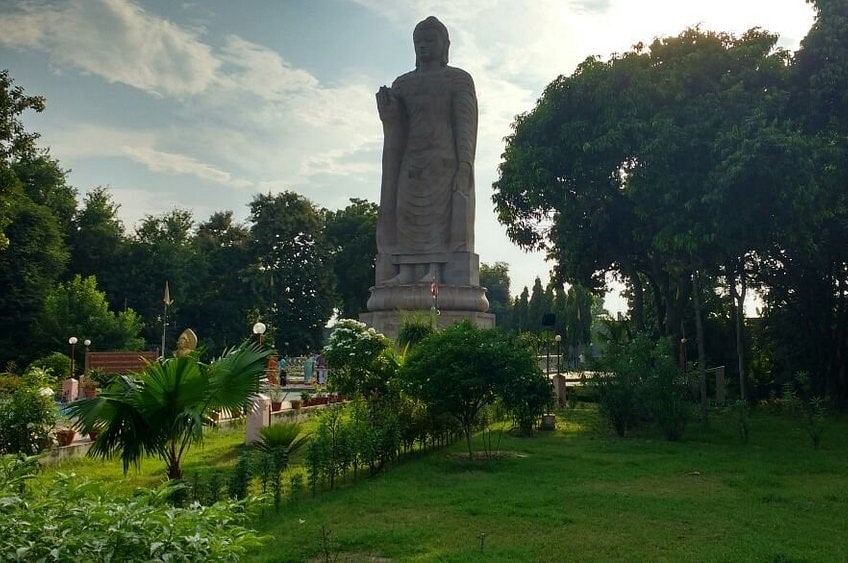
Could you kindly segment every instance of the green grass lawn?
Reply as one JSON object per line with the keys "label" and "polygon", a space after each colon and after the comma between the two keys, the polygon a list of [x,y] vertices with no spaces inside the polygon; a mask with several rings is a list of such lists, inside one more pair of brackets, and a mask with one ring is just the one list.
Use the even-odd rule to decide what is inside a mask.
{"label": "green grass lawn", "polygon": [[[626,560],[631,561],[848,561],[848,421],[844,416],[829,422],[820,450],[814,450],[800,423],[759,411],[751,416],[751,443],[741,445],[731,415],[713,413],[709,430],[693,421],[682,443],[669,443],[647,429],[627,439],[616,438],[603,426],[593,408],[561,411],[557,430],[526,439],[504,435],[499,448],[507,454],[493,461],[467,461],[461,444],[445,450],[415,454],[380,475],[343,484],[340,489],[286,502],[277,516],[270,507],[254,524],[269,539],[252,557],[259,561],[347,560],[510,561]],[[222,467],[234,463],[243,434],[238,431],[221,431],[208,437],[204,447],[193,450],[186,464],[186,474],[207,464]],[[161,463],[149,459],[138,476],[131,471],[126,483],[120,475],[120,464],[86,461],[59,466],[96,479],[134,485],[158,482],[163,474]]]}

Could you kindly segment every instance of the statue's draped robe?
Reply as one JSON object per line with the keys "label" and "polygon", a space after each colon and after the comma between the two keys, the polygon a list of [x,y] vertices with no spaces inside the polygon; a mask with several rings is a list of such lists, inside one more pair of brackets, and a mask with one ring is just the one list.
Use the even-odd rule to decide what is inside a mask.
{"label": "statue's draped robe", "polygon": [[474,195],[473,174],[464,193],[454,191],[454,179],[460,163],[467,163],[473,170],[477,128],[477,104],[473,81],[469,74],[459,69],[447,66],[427,73],[416,70],[398,77],[392,85],[392,92],[402,108],[403,119],[386,132],[381,208],[382,236],[377,238],[380,253],[408,255],[464,251],[473,253]]}

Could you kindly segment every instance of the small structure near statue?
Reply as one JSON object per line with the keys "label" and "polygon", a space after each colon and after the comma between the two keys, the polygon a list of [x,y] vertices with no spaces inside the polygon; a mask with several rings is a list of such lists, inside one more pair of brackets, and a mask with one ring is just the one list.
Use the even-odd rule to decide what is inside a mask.
{"label": "small structure near statue", "polygon": [[404,311],[433,311],[442,327],[467,318],[480,327],[493,328],[496,318],[488,312],[486,290],[479,285],[479,256],[474,253],[474,167],[477,131],[477,100],[473,80],[466,71],[448,66],[449,38],[447,28],[432,15],[419,23],[413,33],[416,61],[416,69],[397,78],[390,88],[382,86],[376,94],[379,117],[383,123],[384,139],[375,280],[367,306],[368,312],[360,315],[360,320],[390,337],[397,337]]}

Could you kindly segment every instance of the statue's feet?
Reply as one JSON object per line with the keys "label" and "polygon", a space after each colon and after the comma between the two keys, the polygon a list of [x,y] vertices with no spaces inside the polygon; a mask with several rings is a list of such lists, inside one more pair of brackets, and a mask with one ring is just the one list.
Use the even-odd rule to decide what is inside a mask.
{"label": "statue's feet", "polygon": [[383,283],[384,286],[395,286],[404,285],[408,284],[412,282],[412,277],[410,272],[402,270],[397,275]]}
{"label": "statue's feet", "polygon": [[433,263],[429,265],[429,268],[426,274],[418,280],[418,283],[426,283],[428,284],[437,281],[438,264]]}

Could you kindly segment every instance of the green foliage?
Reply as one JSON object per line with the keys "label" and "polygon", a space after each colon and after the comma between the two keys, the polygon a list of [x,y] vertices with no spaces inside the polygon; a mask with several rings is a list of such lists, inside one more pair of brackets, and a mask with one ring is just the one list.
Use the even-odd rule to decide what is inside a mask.
{"label": "green foliage", "polygon": [[510,308],[510,293],[511,281],[509,275],[509,265],[505,262],[498,262],[491,264],[481,263],[480,268],[480,286],[486,288],[486,296],[489,302],[489,312],[496,315],[496,325],[503,327],[511,327]]}
{"label": "green foliage", "polygon": [[53,352],[53,353],[33,361],[27,369],[39,368],[43,370],[49,374],[52,378],[61,380],[70,374],[71,364],[70,356],[60,352]]}
{"label": "green foliage", "polygon": [[408,393],[426,404],[433,415],[450,415],[458,421],[465,435],[469,456],[473,457],[471,434],[482,409],[496,399],[499,393],[509,392],[510,405],[527,418],[535,408],[535,399],[529,397],[525,403],[518,390],[537,389],[536,380],[532,377],[539,372],[530,352],[513,338],[497,330],[478,329],[466,321],[433,334],[411,350],[401,370],[401,379]]}
{"label": "green foliage", "polygon": [[827,408],[825,401],[820,397],[812,395],[810,388],[810,379],[808,374],[804,372],[796,373],[794,384],[787,383],[784,387],[783,394],[783,402],[790,409],[792,413],[803,421],[806,430],[815,449],[820,449],[821,440],[825,427]]}
{"label": "green foliage", "polygon": [[682,439],[687,423],[691,416],[692,407],[689,397],[689,390],[686,377],[669,354],[670,344],[669,339],[661,339],[653,348],[651,369],[644,381],[644,389],[641,395],[648,408],[651,418],[655,421],[669,441],[678,441]]}
{"label": "green foliage", "polygon": [[[103,350],[138,350],[143,348],[144,342],[140,335],[142,323],[135,311],[129,309],[116,313],[109,310],[109,305],[105,294],[97,289],[97,279],[92,276],[86,278],[76,275],[73,279],[56,287],[47,294],[39,321],[37,333],[47,347],[67,346],[67,335],[76,335],[80,337],[80,344],[83,338],[90,339],[97,348]],[[84,346],[77,346],[76,350],[80,354],[76,359],[77,366],[82,365]]]}
{"label": "green foliage", "polygon": [[239,457],[238,461],[233,469],[228,482],[228,493],[230,498],[236,500],[241,500],[247,498],[248,493],[253,470],[251,456],[249,450],[245,450]]}
{"label": "green foliage", "polygon": [[638,334],[634,337],[620,342],[609,341],[605,357],[600,361],[599,370],[590,381],[597,393],[600,410],[618,435],[623,437],[642,420],[650,419],[656,422],[668,440],[676,441],[681,439],[691,413],[691,406],[688,400],[688,387],[683,373],[679,370],[670,354],[669,339],[661,339],[655,342],[645,334]]}
{"label": "green foliage", "polygon": [[331,376],[328,383],[333,390],[347,396],[360,395],[369,396],[373,391],[385,391],[387,372],[391,372],[397,363],[391,349],[391,341],[376,331],[353,319],[341,319],[336,324],[322,353],[331,371]]}
{"label": "green foliage", "polygon": [[332,250],[332,260],[336,291],[339,296],[339,317],[354,318],[360,313],[365,311],[370,288],[374,282],[374,258],[377,254],[376,241],[376,228],[379,205],[362,199],[350,198],[350,205],[339,211],[325,211],[325,220],[324,233]]}
{"label": "green foliage", "polygon": [[397,345],[402,348],[414,346],[436,331],[431,316],[427,313],[419,313],[411,315],[405,316],[396,339]]}
{"label": "green foliage", "polygon": [[42,489],[25,485],[36,473],[37,463],[34,458],[22,459],[4,455],[0,460],[0,495],[4,500],[0,509],[0,526],[5,531],[0,540],[0,558],[9,561],[67,561],[78,560],[101,561],[167,560],[172,561],[238,561],[251,549],[260,545],[260,538],[256,533],[244,527],[249,518],[245,502],[222,502],[206,507],[194,504],[186,508],[174,508],[167,501],[185,485],[171,482],[152,490],[139,490],[129,499],[99,494],[95,485],[68,475],[59,474]]}
{"label": "green foliage", "polygon": [[143,456],[154,455],[166,461],[168,478],[180,478],[182,474],[181,459],[187,448],[203,439],[202,422],[211,410],[241,412],[251,404],[252,397],[260,391],[265,374],[265,363],[272,350],[247,342],[224,353],[222,357],[208,364],[202,364],[195,355],[173,358],[151,364],[138,376],[124,375],[117,378],[109,389],[94,398],[81,400],[70,405],[69,414],[77,419],[76,428],[87,434],[96,429],[102,431],[89,451],[89,455],[104,458],[120,455],[125,472],[131,465],[138,466]]}
{"label": "green foliage", "polygon": [[[25,199],[13,202],[8,211],[9,225],[5,233],[12,243],[0,255],[0,365],[4,365],[8,360],[34,358],[32,347],[32,335],[45,299],[63,272],[67,263],[68,256],[63,237],[56,220],[48,209]],[[58,335],[63,337],[67,346],[67,335]]]}
{"label": "green foliage", "polygon": [[260,429],[260,438],[256,445],[260,453],[263,472],[263,493],[270,481],[276,511],[279,512],[282,500],[282,474],[288,466],[291,456],[308,445],[310,435],[303,432],[303,426],[299,423],[278,423]]}
{"label": "green foliage", "polygon": [[[245,275],[251,285],[254,299],[261,303],[262,317],[268,319],[271,326],[266,338],[275,343],[280,352],[287,355],[298,354],[319,349],[327,320],[331,317],[335,299],[333,283],[331,251],[323,232],[323,217],[319,209],[303,196],[292,192],[256,195],[250,205],[252,253],[254,261]],[[274,327],[285,330],[274,340]]]}
{"label": "green foliage", "polygon": [[52,444],[51,435],[57,419],[57,412],[53,398],[54,394],[51,388],[53,380],[47,372],[39,368],[31,368],[24,374],[20,385],[8,392],[0,392],[0,454],[20,453],[27,455],[40,453]]}
{"label": "green foliage", "polygon": [[750,408],[748,402],[740,399],[734,402],[732,406],[732,410],[735,416],[735,420],[741,443],[746,444],[750,442]]}

